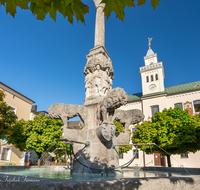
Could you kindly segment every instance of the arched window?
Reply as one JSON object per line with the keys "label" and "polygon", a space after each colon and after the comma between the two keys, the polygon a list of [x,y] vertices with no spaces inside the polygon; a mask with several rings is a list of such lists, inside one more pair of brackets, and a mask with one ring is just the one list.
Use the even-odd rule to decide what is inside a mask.
{"label": "arched window", "polygon": [[177,103],[173,105],[175,106],[173,107],[178,107],[179,106],[183,111],[183,108],[182,103]]}
{"label": "arched window", "polygon": [[200,111],[200,100],[195,100],[197,101],[193,101],[193,102],[195,113],[199,113]]}
{"label": "arched window", "polygon": [[158,74],[155,75],[155,80],[158,80]]}
{"label": "arched window", "polygon": [[150,77],[146,76],[146,82],[149,82],[149,78]]}
{"label": "arched window", "polygon": [[159,106],[152,106],[151,108],[152,118],[153,116],[156,112],[159,112]]}
{"label": "arched window", "polygon": [[155,80],[153,79],[153,75],[151,75],[151,81]]}

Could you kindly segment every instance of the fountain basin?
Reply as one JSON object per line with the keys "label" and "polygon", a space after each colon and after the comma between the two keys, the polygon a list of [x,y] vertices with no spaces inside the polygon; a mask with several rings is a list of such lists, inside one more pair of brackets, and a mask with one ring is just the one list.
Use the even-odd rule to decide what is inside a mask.
{"label": "fountain basin", "polygon": [[[171,168],[157,167],[137,168],[124,170],[124,175],[108,176],[104,176],[102,177],[95,174],[97,178],[94,178],[93,174],[81,175],[85,177],[79,178],[81,174],[74,174],[70,177],[76,177],[73,179],[56,179],[40,177],[34,177],[27,175],[10,175],[15,169],[15,172],[20,171],[20,167],[25,171],[43,170],[47,169],[47,168],[43,167],[28,167],[14,166],[16,167],[8,166],[0,167],[0,186],[2,190],[7,189],[5,190],[16,189],[14,190],[28,189],[30,190],[35,189],[39,190],[52,189],[60,190],[67,189],[108,189],[113,190],[120,189],[146,189],[150,190],[157,189],[183,189],[200,189],[200,175],[199,168],[186,168],[186,169],[194,172],[192,173],[197,175],[187,175],[187,173],[183,173],[183,168]],[[54,167],[48,167],[49,172],[50,170],[61,171],[65,171],[60,167],[56,166]],[[169,177],[169,174],[173,176]],[[179,171],[181,173],[176,173]],[[90,176],[90,179],[87,178]]]}

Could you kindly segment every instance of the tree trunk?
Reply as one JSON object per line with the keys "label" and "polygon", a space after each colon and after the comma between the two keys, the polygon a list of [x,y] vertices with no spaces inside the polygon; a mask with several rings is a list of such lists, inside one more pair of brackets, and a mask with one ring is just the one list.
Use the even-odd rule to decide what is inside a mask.
{"label": "tree trunk", "polygon": [[167,155],[167,159],[168,167],[171,167],[171,164],[170,155]]}
{"label": "tree trunk", "polygon": [[42,165],[41,164],[41,160],[39,158],[38,160],[38,166]]}
{"label": "tree trunk", "polygon": [[41,164],[41,159],[40,161],[41,155],[43,153],[40,153],[36,152],[36,153],[38,157],[38,166],[42,165]]}

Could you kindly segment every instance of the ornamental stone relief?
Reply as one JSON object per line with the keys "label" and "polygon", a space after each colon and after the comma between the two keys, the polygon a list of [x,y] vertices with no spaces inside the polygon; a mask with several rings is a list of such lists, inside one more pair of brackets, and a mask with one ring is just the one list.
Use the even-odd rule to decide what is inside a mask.
{"label": "ornamental stone relief", "polygon": [[186,93],[178,95],[172,96],[168,96],[167,99],[173,98],[184,97],[185,96],[196,95],[200,93],[200,91],[195,91],[197,92],[187,93]]}
{"label": "ornamental stone relief", "polygon": [[93,96],[106,96],[109,89],[110,90],[111,89],[113,84],[112,81],[114,77],[113,76],[114,74],[111,60],[109,58],[107,61],[103,61],[94,57],[88,61],[84,69],[85,79],[85,88],[86,98]]}

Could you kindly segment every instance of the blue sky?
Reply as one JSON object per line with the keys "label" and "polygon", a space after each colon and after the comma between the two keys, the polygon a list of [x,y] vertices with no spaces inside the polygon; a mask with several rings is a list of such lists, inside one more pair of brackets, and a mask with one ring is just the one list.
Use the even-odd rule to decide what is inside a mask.
{"label": "blue sky", "polygon": [[[76,22],[72,25],[58,13],[56,24],[52,19],[48,17],[43,21],[36,20],[29,11],[17,9],[17,13],[14,19],[8,14],[7,15],[3,5],[0,10],[0,33],[1,37],[0,44],[0,64],[1,68],[0,81],[35,101],[38,106],[38,110],[47,110],[50,105],[54,103],[77,104],[83,105],[85,96],[84,85],[84,77],[83,70],[86,63],[86,56],[94,46],[95,9],[92,0],[82,1],[90,6],[90,13],[85,16],[86,21],[86,25]],[[138,93],[142,91],[139,67],[144,66],[144,58],[148,49],[148,37],[153,37],[152,46],[153,51],[158,54],[158,61],[163,61],[165,74],[165,87],[192,82],[200,80],[200,0],[194,0],[190,1],[182,0],[163,0],[155,10],[151,7],[150,0],[147,0],[147,4],[139,7],[125,8],[125,18],[123,22],[115,18],[115,13],[112,13],[110,18],[105,22],[106,36],[105,46],[111,58],[114,69],[114,73],[113,88],[118,87],[123,87],[128,94]]]}

